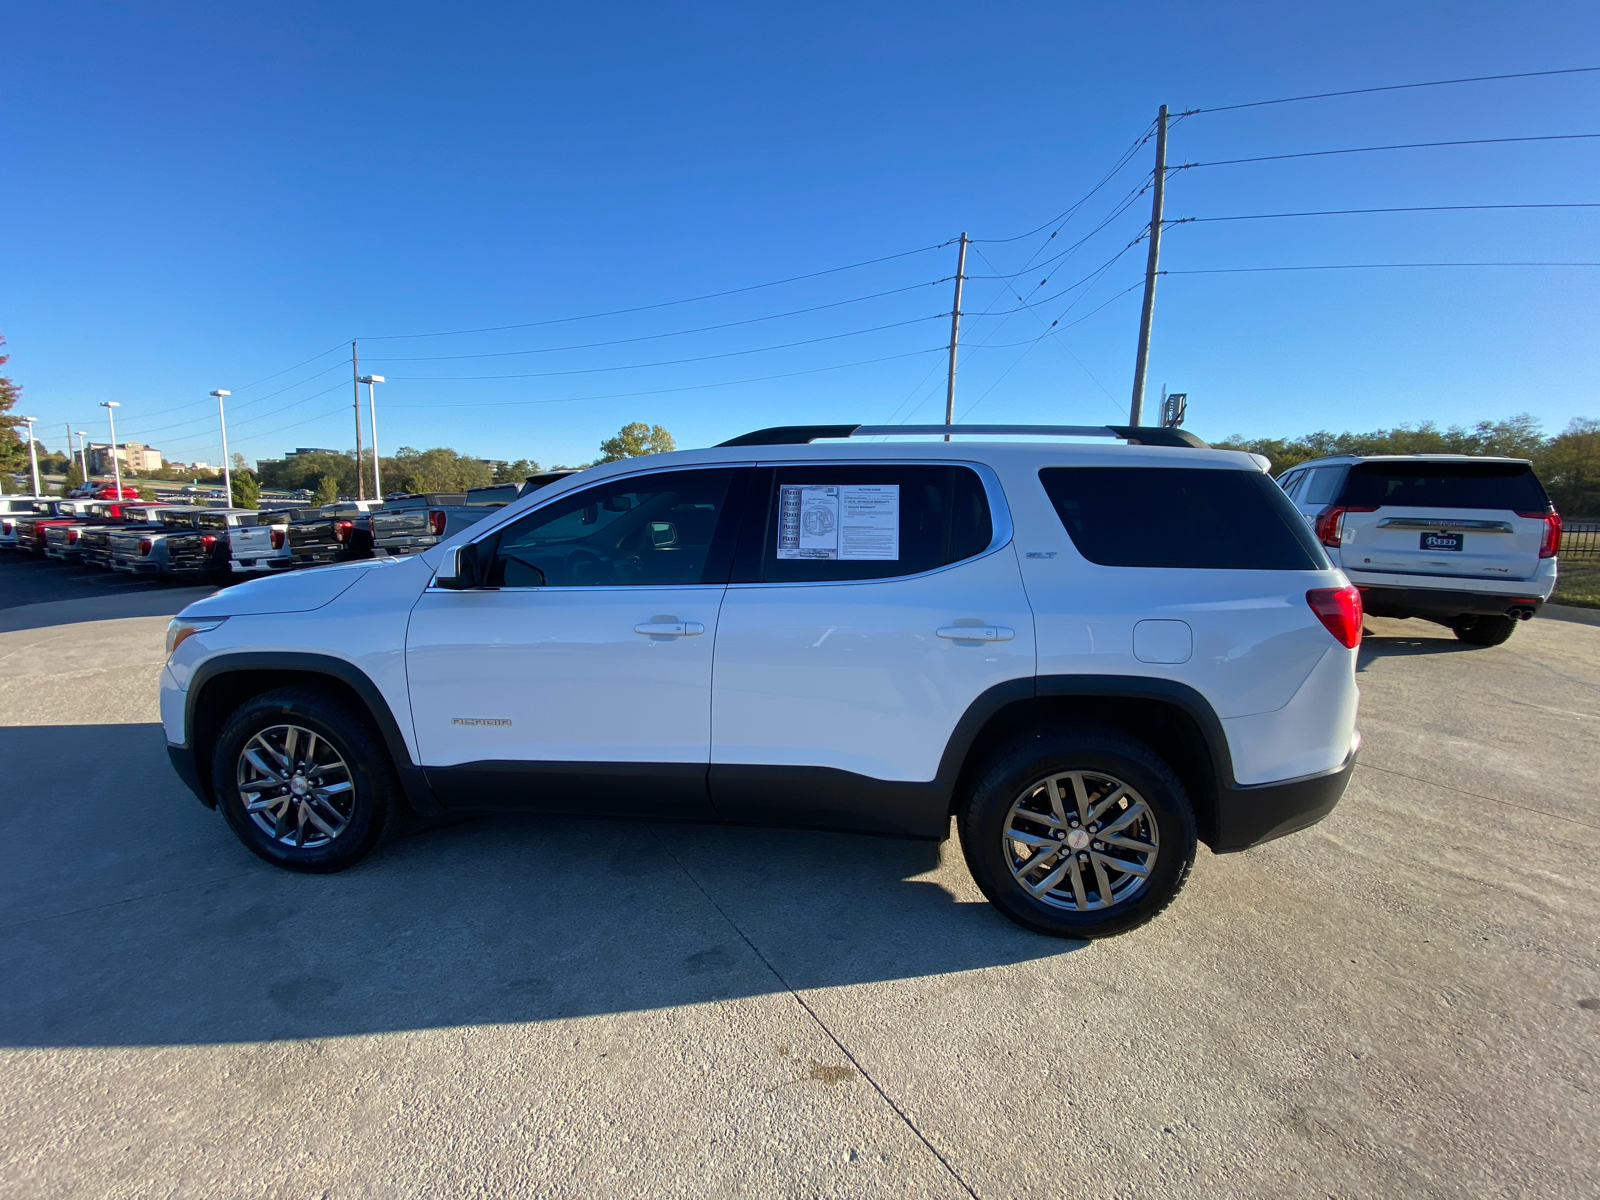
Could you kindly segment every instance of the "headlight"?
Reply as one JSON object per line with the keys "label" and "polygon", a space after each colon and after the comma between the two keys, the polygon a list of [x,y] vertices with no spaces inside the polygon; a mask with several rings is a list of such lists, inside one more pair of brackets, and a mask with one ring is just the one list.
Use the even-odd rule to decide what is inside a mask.
{"label": "headlight", "polygon": [[214,630],[224,623],[226,618],[203,620],[186,619],[179,617],[170,622],[166,632],[166,653],[169,658],[186,639],[195,634]]}

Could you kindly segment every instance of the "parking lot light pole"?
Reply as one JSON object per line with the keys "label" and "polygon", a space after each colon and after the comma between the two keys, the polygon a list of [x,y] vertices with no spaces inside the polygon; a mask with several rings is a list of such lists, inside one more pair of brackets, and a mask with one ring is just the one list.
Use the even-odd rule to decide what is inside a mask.
{"label": "parking lot light pole", "polygon": [[38,496],[42,495],[36,448],[33,433],[33,428],[36,418],[29,416],[18,418],[27,425],[33,490],[33,495]]}
{"label": "parking lot light pole", "polygon": [[122,493],[122,483],[120,473],[120,461],[117,454],[117,447],[115,438],[114,409],[120,406],[119,402],[101,402],[101,406],[108,408],[108,419],[110,427],[110,452],[112,459],[117,497],[119,501],[123,498]]}
{"label": "parking lot light pole", "polygon": [[89,483],[90,475],[87,459],[87,443],[88,431],[76,431],[78,436],[80,461],[85,484]]}
{"label": "parking lot light pole", "polygon": [[374,500],[382,501],[383,496],[381,485],[374,389],[374,384],[387,381],[383,375],[366,375],[358,377],[358,382],[367,384],[369,392],[369,405],[372,451],[374,458]]}
{"label": "parking lot light pole", "polygon": [[226,437],[226,431],[224,405],[224,398],[232,395],[230,390],[218,389],[208,393],[218,400],[221,434],[224,477],[224,488],[228,507],[232,507],[233,497],[231,486],[231,473],[229,455]]}

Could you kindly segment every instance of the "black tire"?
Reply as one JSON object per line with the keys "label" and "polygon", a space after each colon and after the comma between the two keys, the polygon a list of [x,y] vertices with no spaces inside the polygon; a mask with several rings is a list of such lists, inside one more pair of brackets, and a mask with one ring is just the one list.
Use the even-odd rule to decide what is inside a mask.
{"label": "black tire", "polygon": [[[355,865],[395,833],[400,823],[400,789],[389,754],[368,715],[340,698],[310,686],[292,686],[265,693],[246,702],[229,717],[214,747],[211,770],[214,793],[230,828],[251,851],[276,866],[307,873],[332,873]],[[317,743],[296,739],[289,758],[310,745],[313,758],[320,754],[319,768],[296,772],[306,790],[304,797],[292,798],[287,787],[267,783],[254,794],[259,801],[287,800],[252,815],[240,783],[244,775],[262,776],[244,757],[247,748],[277,769],[283,764],[254,740],[261,734],[268,746],[284,744],[276,731],[291,727],[316,735]],[[321,777],[338,795],[324,795],[304,781]],[[339,760],[343,772],[326,767],[330,754]],[[348,780],[349,790],[337,789],[337,783]],[[257,818],[276,827],[264,828]]]}
{"label": "black tire", "polygon": [[1518,623],[1516,619],[1508,616],[1479,615],[1459,618],[1451,627],[1460,641],[1473,645],[1486,647],[1501,645],[1511,637]]}
{"label": "black tire", "polygon": [[[968,867],[989,902],[1014,922],[1036,932],[1064,938],[1097,938],[1120,934],[1146,923],[1168,906],[1181,889],[1193,865],[1197,839],[1193,809],[1181,782],[1167,764],[1145,744],[1115,729],[1091,727],[1064,733],[1038,731],[1005,745],[985,762],[957,813],[958,827]],[[1079,772],[1092,805],[1113,794],[1113,784],[1124,784],[1145,809],[1126,830],[1110,830],[1121,837],[1125,832],[1155,849],[1144,855],[1090,841],[1064,857],[1042,838],[1056,836],[1044,814],[1036,825],[1022,810],[1026,807],[1051,809],[1041,790],[1049,780]],[[1015,835],[1041,834],[1032,869],[1021,859],[1021,874],[1039,870],[1033,881],[1041,884],[1053,877],[1052,853],[1057,864],[1078,856],[1079,865],[1065,864],[1074,887],[1065,876],[1041,898],[1023,887],[1013,869],[1022,848]],[[1081,820],[1094,812],[1065,810],[1071,829],[1060,832],[1075,841],[1095,827],[1115,826],[1127,816],[1127,794],[1096,822]],[[1148,868],[1144,878],[1106,868],[1113,856],[1124,854]],[[1110,904],[1099,906],[1100,893],[1109,881]],[[1021,815],[1011,822],[1014,805]]]}

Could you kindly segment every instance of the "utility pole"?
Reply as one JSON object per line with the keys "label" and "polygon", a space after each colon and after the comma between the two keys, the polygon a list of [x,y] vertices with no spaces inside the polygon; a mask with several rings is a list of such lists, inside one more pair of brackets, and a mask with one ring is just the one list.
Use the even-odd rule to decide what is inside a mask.
{"label": "utility pole", "polygon": [[76,460],[76,455],[73,444],[73,433],[70,422],[65,424],[68,437],[67,443],[69,464]]}
{"label": "utility pole", "polygon": [[1162,225],[1168,119],[1168,105],[1161,105],[1157,120],[1156,155],[1153,182],[1153,201],[1143,305],[1130,411],[1129,425],[1136,426],[1142,425],[1142,413],[1151,334]]}
{"label": "utility pole", "polygon": [[357,341],[352,339],[353,404],[355,421],[355,444],[357,499],[364,499],[364,479],[362,465],[361,417],[359,399],[360,380],[357,353]]}
{"label": "utility pole", "polygon": [[224,481],[228,508],[233,506],[233,494],[231,484],[231,466],[226,438],[226,431],[224,405],[224,398],[232,395],[230,390],[217,389],[208,393],[218,400],[223,462]]}
{"label": "utility pole", "polygon": [[[965,258],[969,240],[967,232],[963,232],[960,236],[957,273],[955,283],[948,365],[947,396],[945,423],[948,427],[954,424],[954,405],[958,342]],[[946,434],[944,440],[950,442],[950,435]]]}
{"label": "utility pole", "polygon": [[33,489],[33,496],[43,496],[38,465],[36,445],[33,433],[33,428],[36,418],[28,416],[19,418],[27,426]]}

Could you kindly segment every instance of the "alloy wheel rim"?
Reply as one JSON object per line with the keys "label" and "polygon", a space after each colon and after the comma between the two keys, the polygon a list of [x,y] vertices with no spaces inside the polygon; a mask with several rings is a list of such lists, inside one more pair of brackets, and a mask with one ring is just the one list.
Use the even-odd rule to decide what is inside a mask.
{"label": "alloy wheel rim", "polygon": [[1014,879],[1032,898],[1052,907],[1079,912],[1103,910],[1133,899],[1146,888],[1159,848],[1159,827],[1150,806],[1129,783],[1099,771],[1066,771],[1040,779],[1024,789],[1008,811],[1002,834],[1003,852]]}
{"label": "alloy wheel rim", "polygon": [[260,831],[281,844],[298,849],[312,849],[329,844],[347,830],[354,812],[355,796],[352,774],[342,757],[327,739],[302,726],[283,724],[264,728],[251,737],[237,758],[237,786],[248,816]]}

